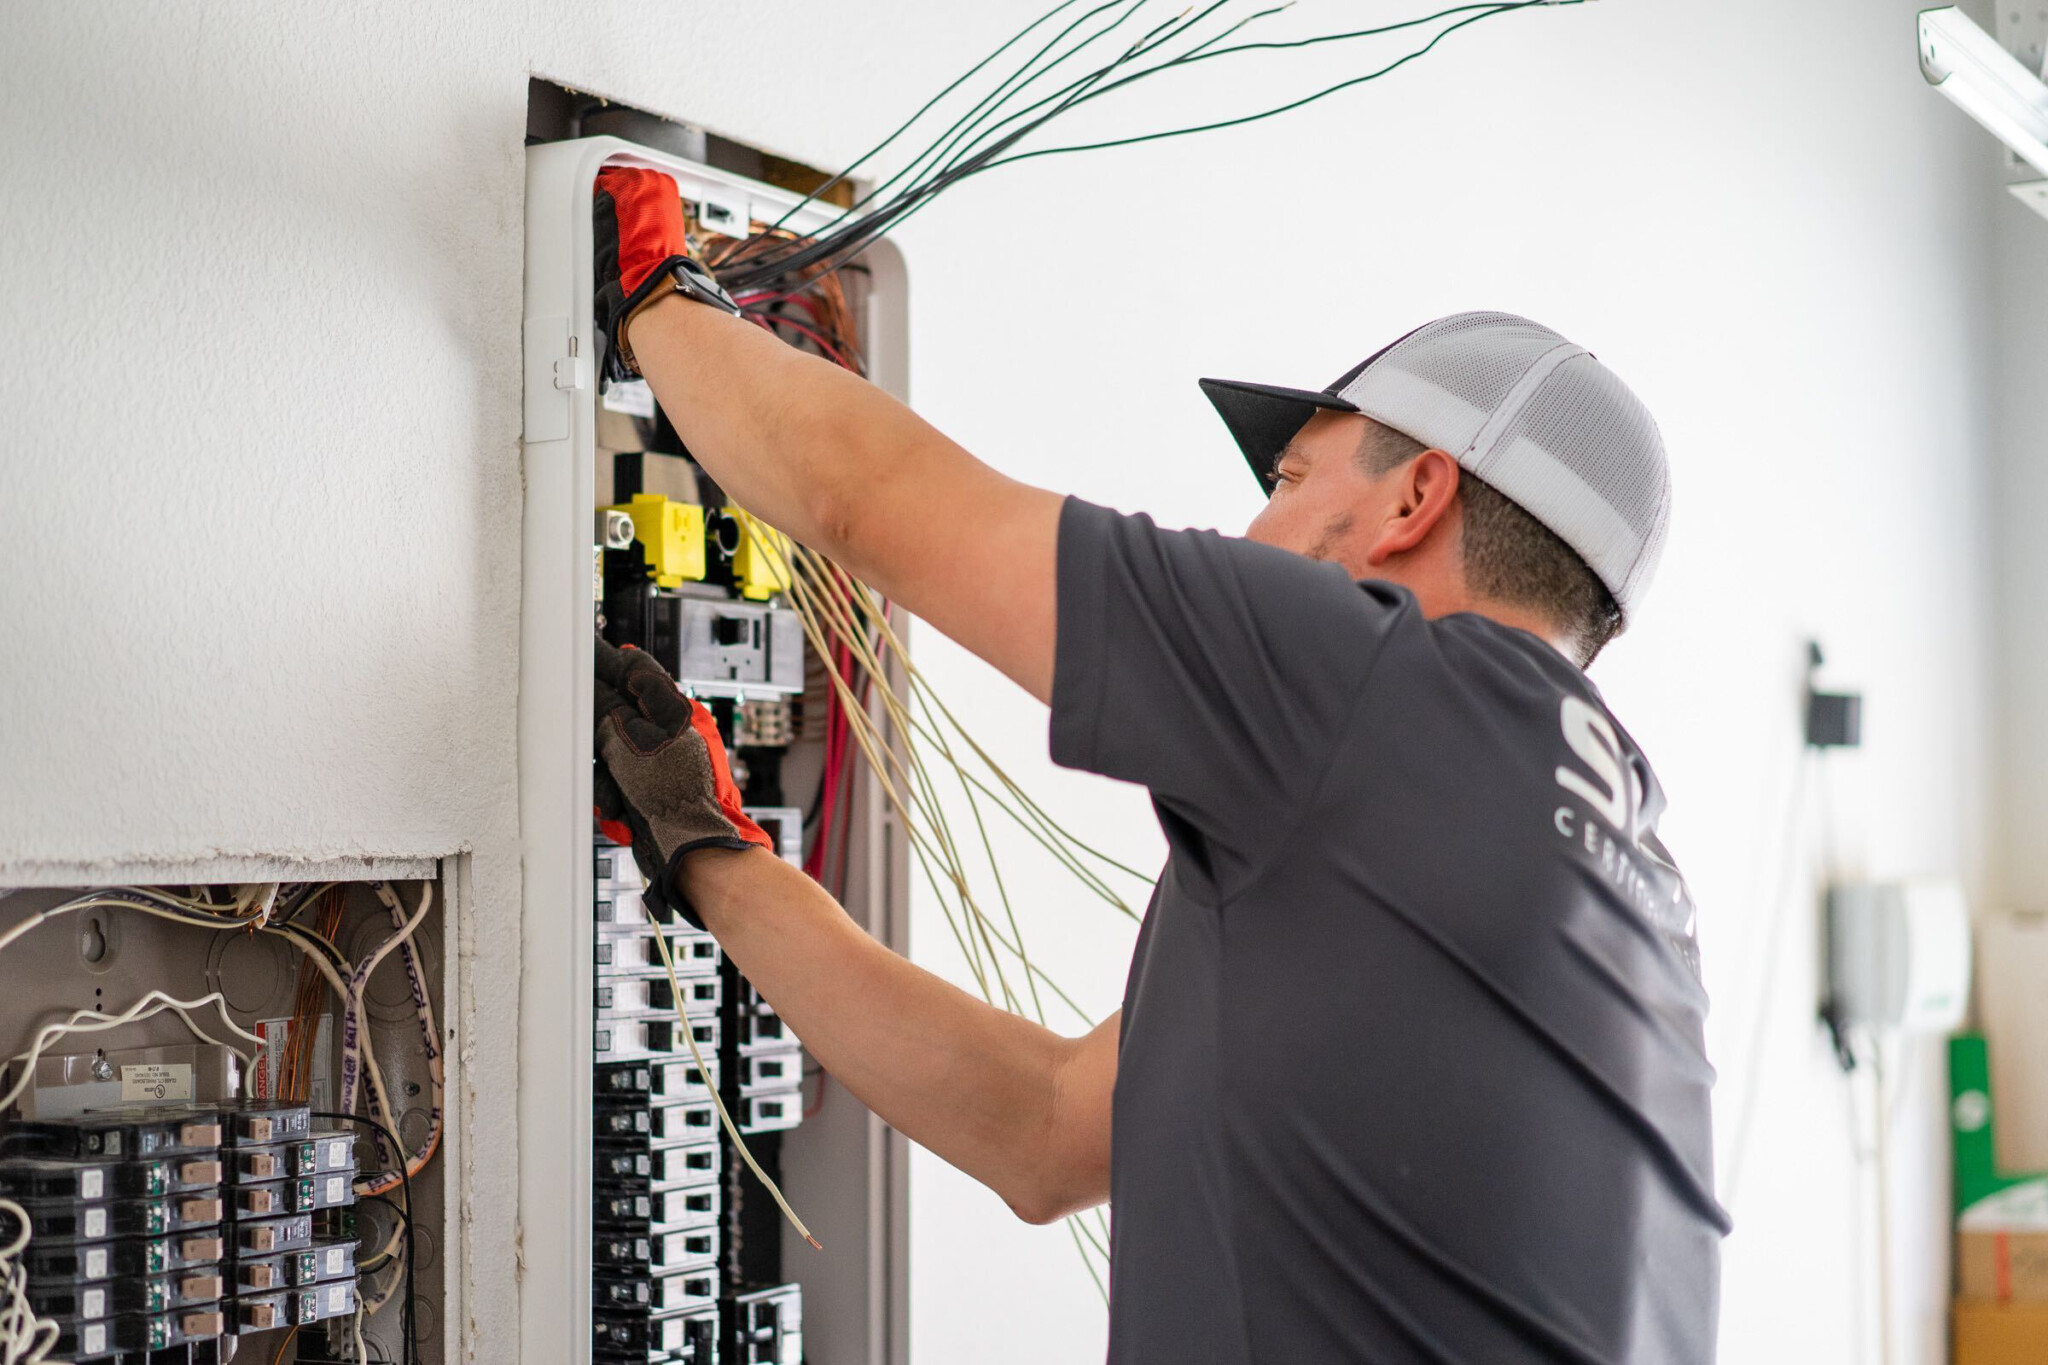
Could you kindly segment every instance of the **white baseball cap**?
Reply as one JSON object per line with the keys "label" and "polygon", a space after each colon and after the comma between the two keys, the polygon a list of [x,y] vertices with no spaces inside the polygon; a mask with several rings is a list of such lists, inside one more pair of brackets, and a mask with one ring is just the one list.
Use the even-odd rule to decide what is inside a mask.
{"label": "white baseball cap", "polygon": [[1577,552],[1611,593],[1626,622],[1646,590],[1660,557],[1670,517],[1671,493],[1666,453],[1655,421],[1635,394],[1590,352],[1525,317],[1476,311],[1439,319],[1403,336],[1318,392],[1212,378],[1199,381],[1268,493],[1274,488],[1276,465],[1287,444],[1317,410],[1354,411],[1452,456],[1464,467],[1528,512]]}

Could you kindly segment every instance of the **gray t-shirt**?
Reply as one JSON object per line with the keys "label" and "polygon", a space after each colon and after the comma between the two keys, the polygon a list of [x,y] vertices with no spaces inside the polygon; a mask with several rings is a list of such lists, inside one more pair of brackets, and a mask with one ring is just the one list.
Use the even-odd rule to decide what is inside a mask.
{"label": "gray t-shirt", "polygon": [[1664,799],[1648,764],[1580,671],[1535,637],[1470,614],[1426,620],[1407,591],[1269,547],[1208,532],[1178,532],[1071,499],[1062,512],[1051,749],[1056,762],[1148,786],[1171,848],[1128,977],[1113,1111],[1112,1365],[1583,1361],[1699,1365],[1713,1360],[1722,1212],[1712,1193],[1708,1066],[1690,893],[1654,834]]}

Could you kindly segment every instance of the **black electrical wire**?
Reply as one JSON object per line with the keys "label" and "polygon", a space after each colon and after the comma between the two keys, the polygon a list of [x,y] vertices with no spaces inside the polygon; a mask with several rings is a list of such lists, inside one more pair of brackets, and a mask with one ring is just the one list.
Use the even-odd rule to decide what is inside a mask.
{"label": "black electrical wire", "polygon": [[[1176,69],[1239,52],[1294,49],[1388,34],[1422,26],[1463,13],[1483,11],[1490,15],[1515,6],[1503,0],[1489,0],[1485,3],[1459,6],[1416,19],[1375,27],[1294,40],[1237,44],[1219,49],[1213,46],[1257,19],[1279,12],[1287,6],[1277,6],[1256,12],[1186,52],[1162,64],[1133,72],[1074,102],[1083,104],[1167,69]],[[1005,124],[1032,112],[1073,87],[1069,86],[1007,117]],[[1583,0],[1524,0],[1524,3],[1579,3]]]}
{"label": "black electrical wire", "polygon": [[[787,211],[769,228],[770,233],[779,229],[793,216],[834,185],[847,181],[854,172],[893,142],[948,96],[1036,28],[1080,0],[1063,0],[1032,21],[932,97],[898,127],[854,161],[824,182]],[[876,187],[847,208],[849,213],[874,197],[881,187]]]}
{"label": "black electrical wire", "polygon": [[398,1168],[404,1195],[403,1228],[405,1250],[404,1291],[405,1301],[402,1315],[403,1365],[417,1365],[419,1355],[415,1306],[415,1244],[412,1212],[414,1208],[404,1157],[405,1147],[392,1129],[381,1121],[360,1115],[314,1110],[310,1117],[369,1126],[376,1130],[390,1142],[392,1151],[399,1155]]}
{"label": "black electrical wire", "polygon": [[1531,7],[1582,4],[1587,0],[1522,0],[1518,3],[1497,6],[1446,27],[1422,47],[1369,74],[1342,81],[1294,101],[1243,117],[1106,141],[1039,149],[998,159],[975,169],[975,173],[1044,156],[1128,146],[1174,137],[1241,126],[1290,112],[1342,91],[1381,78],[1426,55],[1452,33],[1497,15]]}
{"label": "black electrical wire", "polygon": [[[384,1195],[366,1195],[357,1196],[357,1204],[376,1203],[390,1209],[397,1220],[405,1221],[406,1213],[399,1203]],[[358,1270],[365,1273],[376,1273],[398,1257],[394,1254],[380,1258],[373,1258],[373,1262],[358,1262]]]}
{"label": "black electrical wire", "polygon": [[771,232],[780,229],[789,219],[835,185],[845,182],[854,172],[897,139],[934,107],[1034,29],[1079,0],[1062,0],[1059,4],[1032,21],[932,97],[897,128],[851,163],[807,194],[769,227]]}
{"label": "black electrical wire", "polygon": [[[858,211],[910,174],[937,151],[950,149],[963,127],[977,120],[986,108],[995,107],[1024,87],[1011,88],[1011,84],[1033,68],[1043,56],[1089,19],[1117,6],[1127,6],[1126,12],[1110,24],[1082,39],[1043,69],[1048,69],[1085,48],[1113,29],[1143,4],[1145,0],[1106,0],[1075,19],[1008,76],[945,129],[921,152],[896,173],[870,190],[840,215],[834,227],[808,242],[800,239],[792,243],[790,251],[761,263],[769,278],[788,271],[793,257],[804,253],[810,246],[834,241],[840,232],[850,233],[873,226],[893,209],[900,209],[906,198],[918,194],[920,187],[914,177],[910,186],[899,192],[898,199],[860,216]],[[720,278],[734,288],[745,289],[753,287],[748,279],[729,280],[727,270],[721,270]],[[744,262],[747,252],[727,261],[727,269]],[[1112,63],[1095,74],[1095,80],[1116,65]],[[1026,77],[1023,85],[1029,85],[1043,71]],[[1127,51],[1117,62],[1129,60],[1133,52]],[[1064,3],[1044,17],[1067,7]]]}
{"label": "black electrical wire", "polygon": [[[1084,48],[1127,18],[1144,4],[1147,0],[1103,0],[1103,2],[1084,12],[1056,34],[999,83],[994,89],[984,95],[964,114],[959,117],[930,144],[896,172],[858,198],[841,213],[835,224],[866,224],[882,209],[863,216],[858,212],[908,176],[912,177],[912,190],[915,186],[917,168],[943,144],[950,150],[949,137],[954,137],[963,124],[975,119],[985,108],[1000,107],[1001,103],[1017,92],[1011,88],[1012,83],[1032,69],[1044,55],[1062,41],[1078,27],[1097,15],[1119,6],[1126,6],[1126,12],[1103,29],[1083,40],[1056,59],[1054,65]],[[791,245],[791,250],[779,256],[772,256],[752,250],[753,242],[776,243],[786,240],[772,236],[790,216],[786,213],[766,234],[756,238],[724,261],[716,272],[721,280],[732,291],[753,289],[752,277],[741,271],[741,267],[751,265],[767,271],[763,279],[771,279],[789,272],[789,258],[802,252],[806,246],[804,239],[796,239]],[[1027,32],[1078,0],[1063,0],[1060,4],[1027,27]],[[978,66],[984,66],[1004,49],[1000,48]],[[1025,79],[1025,86],[1037,79],[1037,73]],[[768,258],[756,263],[757,255]],[[830,240],[829,230],[822,240]],[[1224,3],[1228,0],[1215,0],[1215,3]],[[840,172],[842,177],[849,172]]]}
{"label": "black electrical wire", "polygon": [[[1107,0],[1070,22],[943,131],[903,168],[862,197],[825,231],[808,238],[763,235],[722,264],[718,275],[731,289],[751,291],[810,272],[823,274],[839,268],[955,183],[997,167],[1046,156],[1126,146],[1245,125],[1284,114],[1387,75],[1427,54],[1451,34],[1481,20],[1532,7],[1586,3],[1582,0],[1512,0],[1455,6],[1418,19],[1308,38],[1216,46],[1251,23],[1286,6],[1258,10],[1187,50],[1147,65],[1131,66],[1188,33],[1228,2],[1216,0],[1189,16],[1189,11],[1160,23],[1104,65],[1019,109],[1004,108],[1055,68],[1090,47],[1137,12],[1144,0]],[[1248,115],[1121,138],[1012,152],[1018,142],[1068,110],[1155,75],[1214,58],[1246,52],[1289,50],[1407,30],[1462,15],[1421,47],[1372,72],[1332,84],[1303,97]],[[859,165],[891,143],[965,79],[963,75],[855,163]],[[1042,60],[1091,18],[1121,7],[1116,17],[1040,65]],[[1064,0],[967,72],[970,77],[1032,30],[1076,1]],[[859,211],[908,177],[910,182],[863,214]],[[789,281],[792,291],[816,278]]]}
{"label": "black electrical wire", "polygon": [[[802,267],[800,261],[819,250],[852,247],[843,254],[851,256],[885,231],[891,218],[914,208],[933,189],[942,168],[936,163],[925,172],[917,169],[936,153],[940,160],[953,151],[964,135],[1043,74],[1099,40],[1142,7],[1144,0],[1107,0],[1080,15],[949,126],[903,168],[871,190],[845,212],[832,229],[809,242],[795,241],[788,252],[764,264],[779,273]],[[1170,39],[1188,26],[1171,19],[1149,30],[1112,62],[1063,88],[1050,99],[1100,80],[1118,66]],[[1123,5],[1124,11],[1108,24],[1079,40],[1042,68],[1037,65],[1041,58],[1092,17]],[[921,181],[915,178],[896,198],[862,216],[855,212],[914,171],[932,178]],[[1213,0],[1204,16],[1228,0]],[[1153,42],[1162,29],[1174,30]],[[743,280],[738,287],[751,287]]]}

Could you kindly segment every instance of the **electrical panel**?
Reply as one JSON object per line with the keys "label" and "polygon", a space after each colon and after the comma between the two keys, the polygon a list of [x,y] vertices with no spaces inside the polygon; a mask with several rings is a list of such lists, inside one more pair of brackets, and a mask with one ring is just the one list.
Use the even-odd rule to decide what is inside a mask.
{"label": "electrical panel", "polygon": [[[829,688],[772,532],[727,499],[692,459],[646,384],[600,383],[591,309],[590,193],[604,164],[651,166],[675,178],[699,242],[730,241],[797,208],[797,195],[614,139],[586,138],[529,148],[526,308],[526,548],[521,693],[522,842],[526,883],[520,1062],[523,1255],[526,1275],[566,1290],[521,1304],[523,1352],[555,1362],[893,1365],[906,1357],[906,1151],[900,1138],[808,1061],[800,1039],[708,935],[650,905],[630,849],[612,844],[592,821],[591,639],[645,649],[713,713],[750,813],[786,859],[819,877],[880,940],[903,947],[907,846],[868,775],[854,777],[828,741]],[[901,272],[886,249],[844,283],[844,315],[861,327],[872,378],[901,385]],[[780,1186],[824,1245],[815,1251],[791,1227],[718,1118],[721,1104],[752,1161]],[[801,208],[788,225],[807,231],[826,215]]]}
{"label": "electrical panel", "polygon": [[144,1365],[213,1365],[233,1359],[342,1363],[364,1356],[415,1365],[445,1360],[446,1285],[442,1139],[449,1116],[440,1064],[444,906],[437,879],[372,883],[244,883],[228,886],[17,889],[0,896],[0,939],[8,988],[0,994],[0,1257],[18,1269],[19,1296],[52,1360]]}

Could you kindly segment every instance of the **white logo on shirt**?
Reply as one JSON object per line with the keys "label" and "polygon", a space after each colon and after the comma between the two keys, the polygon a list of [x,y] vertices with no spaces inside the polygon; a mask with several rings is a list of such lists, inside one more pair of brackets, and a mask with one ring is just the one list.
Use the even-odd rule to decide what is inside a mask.
{"label": "white logo on shirt", "polygon": [[1568,695],[1563,700],[1561,718],[1563,737],[1577,758],[1585,764],[1591,775],[1560,764],[1554,772],[1558,785],[1587,802],[1617,833],[1632,837],[1634,812],[1642,801],[1639,787],[1624,765],[1620,742],[1609,719],[1577,695]]}

